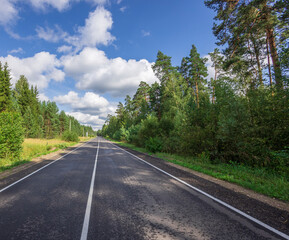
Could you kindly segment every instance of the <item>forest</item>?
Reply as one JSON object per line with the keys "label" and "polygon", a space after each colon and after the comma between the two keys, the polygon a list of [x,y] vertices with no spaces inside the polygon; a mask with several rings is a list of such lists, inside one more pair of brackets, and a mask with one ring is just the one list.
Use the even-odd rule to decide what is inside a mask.
{"label": "forest", "polygon": [[242,164],[253,167],[263,167],[285,172],[289,175],[289,94],[288,90],[289,68],[289,1],[285,0],[274,1],[270,0],[207,0],[204,4],[215,12],[215,21],[213,27],[213,31],[219,47],[209,54],[214,70],[214,77],[208,80],[207,58],[201,57],[194,44],[187,56],[184,56],[179,66],[172,66],[170,57],[159,51],[155,62],[152,67],[155,74],[160,81],[150,85],[142,81],[133,97],[126,96],[124,103],[119,102],[115,115],[109,115],[106,122],[98,134],[113,139],[127,142],[147,149],[152,152],[162,152],[190,156],[204,156],[212,163],[229,163]]}
{"label": "forest", "polygon": [[22,144],[25,138],[42,138],[49,139],[61,137],[68,141],[72,140],[77,142],[78,136],[83,136],[84,134],[95,135],[95,133],[91,127],[82,125],[72,116],[66,115],[64,111],[59,112],[59,110],[55,102],[51,102],[39,101],[37,87],[30,86],[26,77],[22,75],[16,83],[13,89],[11,87],[11,79],[10,72],[7,63],[3,65],[0,61],[0,158],[8,158],[17,160],[20,156],[22,149]]}

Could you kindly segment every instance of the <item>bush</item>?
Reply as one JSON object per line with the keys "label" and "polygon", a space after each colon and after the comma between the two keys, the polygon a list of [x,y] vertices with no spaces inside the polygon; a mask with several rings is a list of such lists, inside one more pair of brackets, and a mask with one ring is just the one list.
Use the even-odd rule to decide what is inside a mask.
{"label": "bush", "polygon": [[133,125],[128,128],[128,140],[126,140],[130,143],[132,143],[138,146],[140,146],[138,135],[139,130],[141,126],[140,125],[140,124],[136,125]]}
{"label": "bush", "polygon": [[154,138],[160,135],[160,131],[158,119],[155,115],[149,115],[146,119],[142,120],[138,134],[138,137],[139,141],[144,148],[146,141],[150,139],[151,137]]}
{"label": "bush", "polygon": [[74,132],[69,131],[65,131],[62,136],[62,140],[70,142],[79,142],[79,140],[78,135]]}
{"label": "bush", "polygon": [[120,141],[121,137],[121,132],[122,131],[118,130],[113,134],[112,138],[115,140]]}
{"label": "bush", "polygon": [[7,158],[11,159],[14,158],[19,159],[20,155],[22,151],[22,144],[24,140],[24,130],[22,126],[22,118],[20,114],[15,112],[4,112],[0,113],[0,158]]}
{"label": "bush", "polygon": [[154,152],[152,153],[160,152],[162,149],[162,142],[159,138],[155,137],[154,138],[150,137],[145,143],[145,148],[149,151]]}

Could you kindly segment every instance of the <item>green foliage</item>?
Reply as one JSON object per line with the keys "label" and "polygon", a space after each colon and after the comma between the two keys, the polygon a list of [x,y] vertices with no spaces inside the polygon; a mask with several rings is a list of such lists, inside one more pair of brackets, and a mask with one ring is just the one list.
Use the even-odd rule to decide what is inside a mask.
{"label": "green foliage", "polygon": [[153,138],[158,136],[159,134],[159,125],[158,118],[154,115],[149,115],[146,119],[142,120],[138,134],[139,141],[143,147],[145,146],[145,142],[150,138],[152,137]]}
{"label": "green foliage", "polygon": [[150,137],[145,143],[145,148],[149,151],[153,153],[160,152],[162,149],[162,142],[159,138],[155,137]]}
{"label": "green foliage", "polygon": [[77,134],[77,133],[69,131],[65,131],[62,136],[62,140],[70,142],[79,142],[79,138]]}
{"label": "green foliage", "polygon": [[126,140],[130,143],[133,143],[138,146],[140,146],[141,145],[139,140],[138,135],[141,125],[139,124],[137,125],[133,125],[128,128],[128,140]]}
{"label": "green foliage", "polygon": [[289,147],[285,147],[285,150],[275,151],[270,152],[272,161],[271,161],[269,166],[267,166],[271,169],[275,169],[279,174],[285,173],[289,179]]}
{"label": "green foliage", "polygon": [[13,159],[18,160],[18,157],[19,159],[22,148],[22,144],[24,140],[24,131],[22,125],[22,119],[20,114],[19,113],[11,112],[6,112],[6,111],[0,113],[0,158]]}
{"label": "green foliage", "polygon": [[7,111],[11,110],[12,106],[11,95],[11,85],[10,81],[11,79],[10,75],[10,71],[8,68],[7,62],[3,68],[1,61],[0,63],[0,112],[5,111]]}
{"label": "green foliage", "polygon": [[[110,115],[100,132],[104,136],[135,144],[139,147],[145,147],[153,152],[160,151],[167,153],[175,153],[187,156],[196,156],[204,162],[215,164],[235,164],[255,168],[264,167],[288,176],[288,162],[284,153],[289,141],[289,117],[288,56],[286,47],[288,43],[288,6],[281,1],[270,1],[275,8],[268,9],[268,1],[251,0],[247,2],[233,1],[209,0],[205,4],[219,13],[215,19],[220,21],[214,27],[214,32],[218,39],[220,45],[228,44],[227,48],[221,53],[217,48],[210,55],[214,72],[214,77],[207,81],[208,72],[206,65],[207,59],[200,56],[194,44],[188,56],[183,58],[180,67],[176,68],[171,66],[171,58],[159,51],[155,63],[152,68],[156,76],[160,81],[151,85],[141,82],[133,98],[126,97],[125,104],[119,103],[115,116]],[[256,16],[268,10],[268,15],[261,19]],[[275,71],[271,75],[271,68]]]}

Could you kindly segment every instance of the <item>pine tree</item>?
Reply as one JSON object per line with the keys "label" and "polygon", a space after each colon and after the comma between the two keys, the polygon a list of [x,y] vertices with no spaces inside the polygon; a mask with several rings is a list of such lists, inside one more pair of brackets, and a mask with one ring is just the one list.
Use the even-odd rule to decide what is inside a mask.
{"label": "pine tree", "polygon": [[6,110],[10,110],[12,106],[11,95],[11,82],[10,84],[11,79],[10,75],[10,71],[8,68],[8,66],[6,62],[3,68],[1,62],[0,63],[0,112],[2,112]]}
{"label": "pine tree", "polygon": [[23,116],[26,112],[27,107],[29,106],[31,111],[32,99],[32,94],[29,88],[29,84],[27,78],[23,75],[22,74],[17,82],[16,82],[14,91],[13,91],[15,98],[16,98],[22,114]]}
{"label": "pine tree", "polygon": [[212,66],[214,69],[214,76],[213,83],[211,80],[211,84],[213,88],[212,91],[212,102],[214,105],[215,101],[215,84],[220,74],[221,74],[223,62],[223,58],[220,54],[219,49],[215,48],[214,51],[215,52],[209,53],[212,63],[213,63]]}
{"label": "pine tree", "polygon": [[197,107],[199,108],[200,106],[200,91],[203,91],[206,83],[206,77],[208,76],[207,69],[207,68],[205,64],[207,60],[206,58],[201,58],[199,53],[197,52],[197,48],[193,44],[192,47],[188,61],[189,67],[189,86],[195,86],[195,90]]}
{"label": "pine tree", "polygon": [[283,86],[280,61],[278,53],[276,33],[277,27],[280,22],[276,16],[276,10],[273,6],[276,1],[268,0],[252,0],[248,1],[240,0],[206,0],[205,4],[217,12],[215,19],[219,23],[215,23],[213,29],[214,33],[218,40],[217,44],[222,45],[228,44],[224,52],[228,60],[229,65],[235,65],[235,72],[240,72],[240,67],[245,69],[242,73],[246,73],[251,80],[250,81],[251,86],[257,85],[254,79],[259,79],[259,85],[262,84],[262,72],[263,68],[262,63],[266,54],[269,54],[272,59],[276,84],[279,89]]}
{"label": "pine tree", "polygon": [[169,75],[174,69],[171,64],[171,57],[168,56],[164,54],[160,51],[158,51],[157,58],[156,62],[153,64],[152,68],[156,76],[160,81],[162,86],[165,86],[166,82],[169,78]]}

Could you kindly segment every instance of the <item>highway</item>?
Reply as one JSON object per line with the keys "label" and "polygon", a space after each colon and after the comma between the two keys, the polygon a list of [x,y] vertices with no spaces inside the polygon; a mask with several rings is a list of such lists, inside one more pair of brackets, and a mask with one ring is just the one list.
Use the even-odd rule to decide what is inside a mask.
{"label": "highway", "polygon": [[196,190],[175,178],[137,158],[102,138],[97,138],[85,144],[40,170],[23,179],[19,179],[15,184],[5,186],[0,191],[0,240],[19,239],[70,239],[84,240],[89,239],[135,239],[241,239],[289,239],[287,235],[278,232],[259,224],[236,212],[228,207]]}

